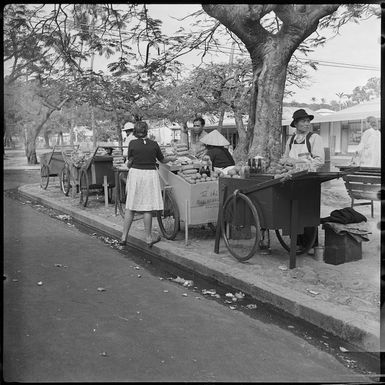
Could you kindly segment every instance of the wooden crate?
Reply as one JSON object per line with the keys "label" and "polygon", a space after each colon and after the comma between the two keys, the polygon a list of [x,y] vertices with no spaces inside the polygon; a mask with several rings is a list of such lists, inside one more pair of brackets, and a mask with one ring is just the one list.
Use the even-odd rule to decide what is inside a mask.
{"label": "wooden crate", "polygon": [[219,196],[218,181],[211,181],[195,184],[191,184],[181,177],[169,171],[168,176],[168,183],[172,186],[172,190],[178,205],[181,220],[182,220],[188,225],[192,225],[212,223],[217,221],[219,204]]}

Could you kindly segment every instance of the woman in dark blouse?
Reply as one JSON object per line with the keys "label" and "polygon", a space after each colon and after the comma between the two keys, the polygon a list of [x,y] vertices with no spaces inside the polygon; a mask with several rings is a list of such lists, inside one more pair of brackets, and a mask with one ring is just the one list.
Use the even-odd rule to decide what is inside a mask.
{"label": "woman in dark blouse", "polygon": [[150,247],[155,243],[161,240],[160,236],[153,237],[151,233],[152,229],[152,211],[163,210],[163,203],[159,176],[156,165],[156,161],[166,163],[176,158],[174,157],[164,157],[157,142],[147,138],[148,127],[146,122],[140,121],[135,123],[133,135],[138,139],[131,140],[129,144],[127,156],[130,166],[129,174],[127,179],[126,188],[127,197],[125,214],[121,241],[118,243],[125,246],[127,239],[128,233],[132,224],[135,212],[143,212],[143,217],[146,243]]}
{"label": "woman in dark blouse", "polygon": [[230,144],[224,136],[215,129],[201,139],[201,142],[205,144],[207,149],[206,154],[210,157],[213,167],[223,169],[230,166],[234,166],[235,164],[234,160],[228,149],[224,147]]}

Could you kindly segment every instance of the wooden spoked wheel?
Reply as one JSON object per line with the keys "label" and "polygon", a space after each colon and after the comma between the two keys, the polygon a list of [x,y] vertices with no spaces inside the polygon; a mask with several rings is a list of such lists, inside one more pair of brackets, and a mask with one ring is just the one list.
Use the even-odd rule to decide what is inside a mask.
{"label": "wooden spoked wheel", "polygon": [[254,256],[259,246],[260,234],[260,221],[256,207],[248,197],[242,193],[236,193],[238,194],[228,196],[223,205],[223,212],[221,226],[222,235],[224,239],[226,246],[233,257],[240,261],[245,261]]}
{"label": "wooden spoked wheel", "polygon": [[49,181],[49,166],[47,165],[42,165],[41,167],[40,174],[41,178],[40,183],[41,188],[45,189],[48,187]]}
{"label": "wooden spoked wheel", "polygon": [[82,169],[80,173],[79,185],[80,193],[80,204],[82,204],[85,208],[88,202],[89,192],[89,182],[87,172],[85,169]]}
{"label": "wooden spoked wheel", "polygon": [[179,231],[180,227],[180,216],[178,206],[171,189],[166,188],[162,191],[162,195],[164,204],[164,209],[157,212],[157,218],[160,230],[162,234],[166,239],[173,240],[176,236]]}
{"label": "wooden spoked wheel", "polygon": [[61,171],[60,176],[60,186],[63,193],[67,196],[68,196],[70,191],[71,185],[70,176],[70,172],[69,168],[65,166]]}

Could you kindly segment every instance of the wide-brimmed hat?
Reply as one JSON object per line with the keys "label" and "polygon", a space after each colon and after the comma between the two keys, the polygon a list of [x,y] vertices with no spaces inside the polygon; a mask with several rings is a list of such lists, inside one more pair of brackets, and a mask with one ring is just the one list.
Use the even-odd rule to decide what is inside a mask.
{"label": "wide-brimmed hat", "polygon": [[215,129],[209,133],[199,140],[203,143],[207,145],[216,146],[225,146],[230,145],[230,142],[217,130]]}
{"label": "wide-brimmed hat", "polygon": [[299,119],[308,117],[311,121],[312,120],[314,119],[314,115],[310,115],[303,109],[298,109],[293,113],[293,117],[292,115],[293,120],[290,125],[291,127],[295,127],[294,122]]}
{"label": "wide-brimmed hat", "polygon": [[126,122],[123,129],[121,130],[124,131],[133,131],[134,127],[134,124],[130,122]]}

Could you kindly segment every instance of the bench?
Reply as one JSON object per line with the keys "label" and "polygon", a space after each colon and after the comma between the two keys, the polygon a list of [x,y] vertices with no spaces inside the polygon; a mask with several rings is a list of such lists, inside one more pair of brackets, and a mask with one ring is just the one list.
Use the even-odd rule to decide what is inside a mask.
{"label": "bench", "polygon": [[[346,173],[343,178],[347,192],[351,199],[351,207],[363,205],[371,205],[371,217],[374,217],[373,201],[380,200],[381,184],[381,169],[377,168],[361,167],[349,170],[348,166],[344,167],[340,167],[340,170]],[[355,200],[367,200],[364,202],[355,203]]]}

